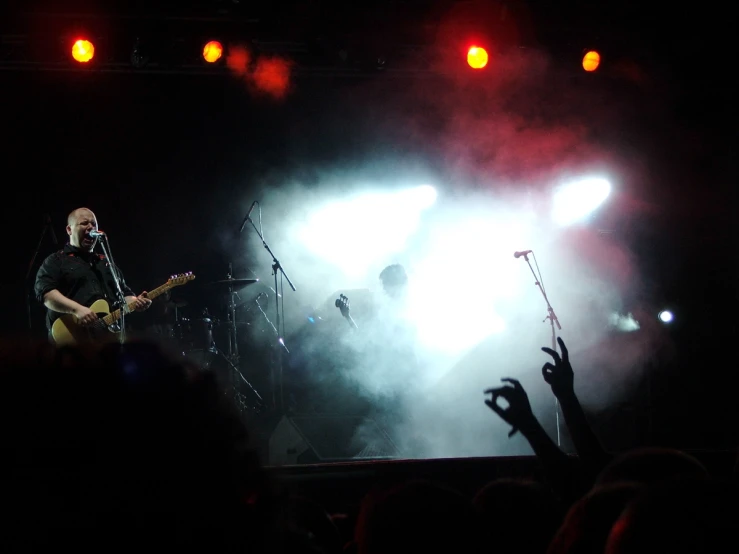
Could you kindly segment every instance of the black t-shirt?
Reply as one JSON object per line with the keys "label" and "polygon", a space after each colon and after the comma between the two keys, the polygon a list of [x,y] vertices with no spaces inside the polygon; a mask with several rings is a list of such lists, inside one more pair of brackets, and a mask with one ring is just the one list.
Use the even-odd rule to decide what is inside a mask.
{"label": "black t-shirt", "polygon": [[[114,301],[117,297],[115,283],[108,259],[103,255],[86,251],[73,246],[68,243],[63,249],[48,256],[41,265],[37,273],[34,291],[39,302],[43,303],[44,294],[55,289],[68,298],[88,307],[96,300],[105,299],[113,307],[118,307]],[[53,323],[61,314],[51,310],[47,310],[47,326],[50,330]],[[128,286],[118,269],[118,275],[122,277],[121,288],[125,296],[134,296],[133,292]]]}

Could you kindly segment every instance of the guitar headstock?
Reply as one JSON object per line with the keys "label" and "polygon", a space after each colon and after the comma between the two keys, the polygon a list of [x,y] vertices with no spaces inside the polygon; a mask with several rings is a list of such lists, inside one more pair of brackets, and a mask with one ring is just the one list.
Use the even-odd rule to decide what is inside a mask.
{"label": "guitar headstock", "polygon": [[195,276],[192,272],[182,273],[183,274],[174,275],[169,278],[167,282],[167,286],[171,288],[172,287],[183,285],[195,279]]}
{"label": "guitar headstock", "polygon": [[335,302],[335,306],[339,309],[343,317],[348,317],[350,313],[348,297],[342,294],[338,297]]}

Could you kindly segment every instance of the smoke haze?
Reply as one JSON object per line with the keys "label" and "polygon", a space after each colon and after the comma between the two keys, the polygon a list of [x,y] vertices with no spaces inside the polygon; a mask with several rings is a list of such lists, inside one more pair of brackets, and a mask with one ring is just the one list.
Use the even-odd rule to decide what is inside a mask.
{"label": "smoke haze", "polygon": [[[599,91],[584,93],[569,75],[539,51],[515,49],[495,56],[492,77],[446,67],[444,80],[397,81],[387,74],[351,92],[352,103],[363,106],[360,122],[316,120],[316,140],[321,141],[321,126],[366,134],[367,142],[360,156],[348,161],[343,158],[265,173],[259,198],[265,238],[298,290],[294,292],[278,281],[284,300],[286,338],[294,367],[302,367],[303,378],[324,389],[323,401],[332,402],[331,409],[348,410],[358,404],[336,397],[348,393],[370,405],[370,413],[385,426],[405,455],[430,457],[527,454],[530,449],[520,434],[507,440],[508,427],[484,405],[483,389],[499,385],[502,377],[520,378],[543,425],[553,430],[554,399],[541,376],[541,366],[550,359],[539,349],[552,343],[547,307],[524,258],[513,259],[514,250],[533,249],[549,299],[562,325],[561,335],[570,348],[580,400],[591,409],[605,409],[617,402],[637,379],[662,339],[650,307],[635,304],[644,281],[629,250],[616,233],[600,233],[597,218],[625,196],[638,159],[626,169],[615,151],[597,140],[609,125],[617,126],[623,107]],[[554,188],[574,178],[595,174],[610,179],[615,190],[592,222],[559,229],[549,218]],[[408,295],[401,301],[388,301],[377,278],[385,265],[401,263],[409,274]],[[243,263],[271,285],[271,258],[251,228]],[[431,206],[405,206],[402,194],[423,185],[434,185],[439,195]],[[347,294],[359,329],[353,331],[333,304],[338,294]],[[404,346],[415,353],[415,363],[400,355],[395,348]],[[243,198],[240,203],[244,213],[254,198]],[[398,347],[402,335],[413,337]]]}

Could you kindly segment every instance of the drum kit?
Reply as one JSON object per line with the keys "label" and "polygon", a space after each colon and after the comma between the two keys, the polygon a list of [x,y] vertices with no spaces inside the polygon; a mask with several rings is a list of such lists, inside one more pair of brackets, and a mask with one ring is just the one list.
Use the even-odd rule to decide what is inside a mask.
{"label": "drum kit", "polygon": [[[166,337],[175,345],[176,351],[205,370],[223,369],[224,364],[226,369],[224,377],[227,392],[235,401],[238,408],[259,413],[265,408],[264,400],[240,370],[239,337],[238,328],[250,323],[237,322],[237,309],[253,302],[259,303],[259,298],[266,293],[261,293],[249,301],[242,301],[238,293],[246,287],[259,283],[259,279],[246,279],[232,278],[229,272],[226,279],[206,283],[204,286],[212,298],[218,292],[222,298],[225,292],[225,318],[218,318],[211,315],[207,307],[200,312],[200,317],[185,317],[182,310],[190,305],[185,299],[170,299],[164,303],[166,310],[174,314],[174,323],[167,326]],[[224,351],[215,339],[215,330],[225,329],[226,343]],[[264,310],[259,310],[266,317]]]}

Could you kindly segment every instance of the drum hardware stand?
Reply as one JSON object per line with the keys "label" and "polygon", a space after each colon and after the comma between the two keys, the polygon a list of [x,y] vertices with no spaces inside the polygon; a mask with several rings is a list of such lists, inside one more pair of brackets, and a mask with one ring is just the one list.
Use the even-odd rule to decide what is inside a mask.
{"label": "drum hardware stand", "polygon": [[[230,389],[234,398],[240,409],[250,408],[259,414],[264,406],[264,401],[252,384],[247,380],[229,356],[218,348],[214,342],[213,350],[216,354],[224,358],[229,365],[231,370],[229,373]],[[257,400],[256,405],[252,407],[245,399],[245,395],[237,390],[235,380],[236,376],[249,388]]]}
{"label": "drum hardware stand", "polygon": [[[240,359],[238,348],[238,337],[236,323],[236,310],[238,293],[234,288],[233,283],[229,282],[228,287],[227,320],[228,350],[226,354],[218,347],[214,339],[211,345],[210,350],[225,359],[230,367],[229,376],[229,388],[240,409],[251,407],[246,401],[243,394],[238,390],[237,386],[240,382],[246,385],[252,392],[258,401],[253,408],[258,414],[264,406],[264,401],[252,384],[246,379],[238,367]],[[229,270],[227,276],[226,281],[233,281],[232,264],[229,262]]]}
{"label": "drum hardware stand", "polygon": [[[234,289],[233,284],[229,282],[228,289],[228,305],[227,303],[228,314],[227,318],[228,324],[228,357],[231,362],[238,364],[239,362],[239,357],[237,340],[236,317],[236,298],[238,294]],[[228,281],[232,280],[232,263],[229,263],[229,270],[227,276]]]}
{"label": "drum hardware stand", "polygon": [[[283,323],[281,319],[281,309],[284,309],[284,299],[279,293],[278,274],[285,279],[292,290],[296,291],[295,287],[266,241],[261,230],[261,207],[258,202],[254,201],[244,219],[239,232],[243,232],[246,223],[250,222],[261,241],[263,246],[272,258],[272,271],[274,278],[275,302],[275,329],[277,333],[277,339],[273,345],[274,359],[272,374],[272,407],[276,412],[281,413],[285,410],[283,387],[283,349],[287,350],[282,332]],[[253,209],[259,204],[259,211],[260,229],[256,225],[250,216]]]}
{"label": "drum hardware stand", "polygon": [[[257,307],[269,325],[273,330],[276,336],[279,338],[279,333],[277,329],[259,302],[259,297],[263,295],[266,296],[266,293],[260,293],[254,301]],[[289,354],[289,350],[288,350],[286,345],[282,341],[282,345],[287,353]]]}

